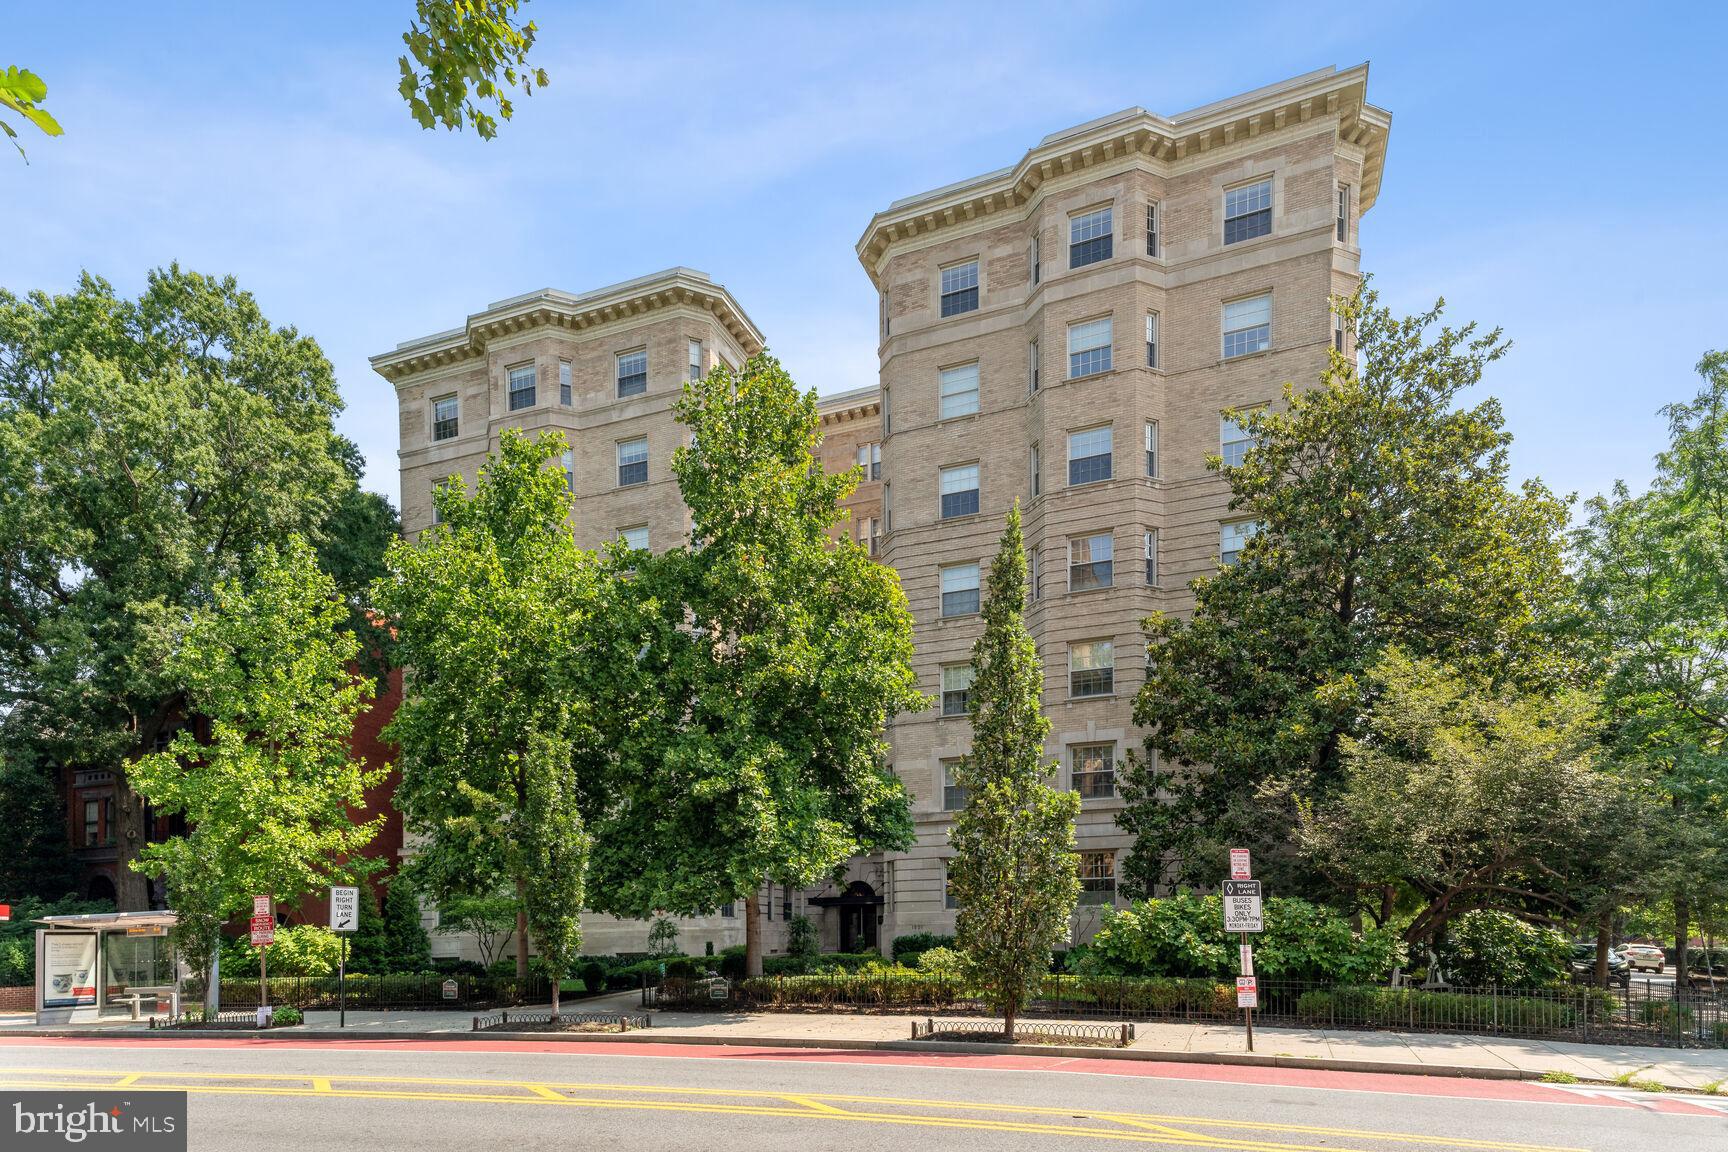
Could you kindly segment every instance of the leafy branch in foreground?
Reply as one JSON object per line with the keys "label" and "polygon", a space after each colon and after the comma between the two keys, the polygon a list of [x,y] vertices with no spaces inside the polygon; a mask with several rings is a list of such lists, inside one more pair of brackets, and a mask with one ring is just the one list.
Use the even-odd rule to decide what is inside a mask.
{"label": "leafy branch in foreground", "polygon": [[496,137],[497,119],[479,106],[482,101],[493,101],[499,118],[511,120],[514,108],[508,94],[517,87],[526,95],[550,82],[544,69],[527,67],[526,60],[537,30],[532,21],[519,25],[515,17],[521,0],[417,0],[415,18],[402,37],[410,52],[399,59],[402,78],[398,87],[415,120],[428,130],[439,124],[455,132],[468,123],[484,140]]}
{"label": "leafy branch in foreground", "polygon": [[[45,82],[33,72],[9,65],[0,75],[0,107],[15,113],[36,126],[48,136],[61,136],[63,130],[53,116],[38,105],[46,98],[47,88]],[[4,132],[22,157],[28,161],[22,145],[18,143],[18,132],[5,120],[0,118],[0,131]]]}

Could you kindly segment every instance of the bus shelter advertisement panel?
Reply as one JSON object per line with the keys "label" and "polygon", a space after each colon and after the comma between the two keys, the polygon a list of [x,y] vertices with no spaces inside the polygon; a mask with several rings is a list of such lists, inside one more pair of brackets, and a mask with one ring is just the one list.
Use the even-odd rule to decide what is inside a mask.
{"label": "bus shelter advertisement panel", "polygon": [[94,934],[50,934],[45,935],[42,971],[40,975],[43,1007],[90,1005],[96,1002],[96,966],[98,937]]}

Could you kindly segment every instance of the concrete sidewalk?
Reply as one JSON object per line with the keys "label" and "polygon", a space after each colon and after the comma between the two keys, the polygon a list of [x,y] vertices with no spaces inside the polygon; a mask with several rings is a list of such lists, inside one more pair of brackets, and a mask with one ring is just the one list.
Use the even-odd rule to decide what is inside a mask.
{"label": "concrete sidewalk", "polygon": [[[1366,1071],[1533,1077],[1560,1071],[1588,1080],[1608,1081],[1627,1074],[1677,1088],[1696,1089],[1728,1079],[1728,1051],[1577,1043],[1469,1035],[1256,1027],[1255,1054],[1248,1056],[1242,1029],[1211,1024],[1139,1021],[1130,1051],[1145,1058],[1216,1063],[1305,1063]],[[629,1039],[744,1045],[914,1047],[909,1038],[912,1015],[699,1012],[651,1010],[652,1032],[629,1034]],[[349,1011],[346,1030],[339,1030],[335,1012],[313,1011],[302,1026],[271,1030],[279,1037],[340,1034],[356,1038],[474,1036],[470,1011]],[[642,1014],[638,992],[565,1002],[564,1012]],[[32,1031],[30,1015],[0,1017],[0,1037]],[[82,1027],[80,1034],[136,1035],[137,1025]],[[550,1005],[524,1006],[522,1012],[547,1011]],[[608,1041],[607,1036],[582,1036],[584,1040]]]}

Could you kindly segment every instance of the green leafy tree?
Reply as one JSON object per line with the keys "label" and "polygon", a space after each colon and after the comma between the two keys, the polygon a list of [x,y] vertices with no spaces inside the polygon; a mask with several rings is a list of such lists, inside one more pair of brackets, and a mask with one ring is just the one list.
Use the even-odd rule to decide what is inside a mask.
{"label": "green leafy tree", "polygon": [[388,971],[415,973],[427,971],[431,968],[430,940],[422,922],[420,905],[411,883],[399,872],[386,883],[382,909],[382,923]]}
{"label": "green leafy tree", "polygon": [[1624,777],[1653,803],[1666,809],[1670,818],[1653,834],[1659,863],[1647,873],[1652,895],[1666,898],[1673,908],[1675,941],[1683,980],[1695,897],[1728,888],[1728,580],[1728,352],[1710,352],[1696,366],[1704,385],[1691,402],[1667,406],[1670,446],[1657,457],[1657,474],[1648,492],[1634,496],[1623,483],[1589,503],[1589,523],[1574,540],[1586,610],[1582,622],[1599,649],[1617,762]]}
{"label": "green leafy tree", "polygon": [[[27,896],[49,899],[70,892],[77,878],[66,830],[65,801],[54,772],[30,748],[21,746],[0,751],[0,811],[7,816],[8,834],[0,844],[0,892],[18,899]],[[0,722],[0,736],[9,735]]]}
{"label": "green leafy tree", "polygon": [[949,884],[958,905],[955,939],[984,1001],[1004,1015],[1006,1037],[1012,1041],[1017,1016],[1038,979],[1049,970],[1052,949],[1069,939],[1072,914],[1080,892],[1073,826],[1081,805],[1077,793],[1052,789],[1045,781],[1053,767],[1043,759],[1043,745],[1051,724],[1041,711],[1043,674],[1035,643],[1025,625],[1026,564],[1018,503],[1014,505],[990,572],[983,609],[983,630],[974,646],[968,708],[973,734],[972,749],[956,770],[956,780],[968,794],[950,832]]}
{"label": "green leafy tree", "polygon": [[676,954],[678,931],[676,922],[669,917],[661,916],[655,918],[650,927],[648,941],[651,953],[659,958]]}
{"label": "green leafy tree", "polygon": [[1570,668],[1567,648],[1548,623],[1549,611],[1570,593],[1561,558],[1567,507],[1536,482],[1509,488],[1506,434],[1496,400],[1461,407],[1460,397],[1507,348],[1495,332],[1438,327],[1441,309],[1397,319],[1367,292],[1333,303],[1356,338],[1360,363],[1336,351],[1314,389],[1285,388],[1284,410],[1258,409],[1238,416],[1255,441],[1239,467],[1208,461],[1230,483],[1230,514],[1260,525],[1238,562],[1194,583],[1196,605],[1191,620],[1156,614],[1148,624],[1148,676],[1135,701],[1135,720],[1149,730],[1143,766],[1126,774],[1124,825],[1137,840],[1126,874],[1130,887],[1149,894],[1175,880],[1211,884],[1224,873],[1226,847],[1251,846],[1263,876],[1287,894],[1331,892],[1288,850],[1296,793],[1324,793],[1339,780],[1341,741],[1359,730],[1372,704],[1365,672],[1392,645],[1493,677],[1548,684]]}
{"label": "green leafy tree", "polygon": [[145,842],[142,802],[129,783],[129,765],[188,717],[186,686],[161,666],[159,638],[213,599],[218,583],[250,574],[260,545],[282,546],[295,533],[315,540],[353,482],[343,463],[351,448],[332,429],[341,404],[331,368],[316,343],[290,329],[273,327],[232,279],[213,279],[172,267],[152,273],[137,301],[120,299],[105,281],[85,275],[69,295],[0,293],[0,629],[0,724],[8,747],[29,746],[40,764],[115,772],[119,907],[130,910],[149,907],[144,879],[128,867]]}
{"label": "green leafy tree", "polygon": [[500,889],[479,895],[453,895],[438,905],[439,933],[468,936],[475,941],[483,967],[489,972],[497,960],[506,953],[514,936],[518,911],[518,901],[506,889]]}
{"label": "green leafy tree", "polygon": [[485,140],[496,136],[497,119],[481,106],[488,101],[495,107],[498,117],[508,121],[514,115],[510,94],[518,88],[525,95],[549,83],[545,70],[527,66],[527,56],[536,36],[534,22],[519,23],[517,15],[521,0],[416,0],[415,18],[402,38],[409,51],[398,60],[402,75],[399,89],[415,120],[426,130],[440,124],[453,132],[470,125]]}
{"label": "green leafy tree", "polygon": [[[62,128],[51,114],[39,106],[47,94],[47,86],[35,73],[9,65],[4,71],[0,71],[0,109],[10,112],[34,125],[50,137],[62,135]],[[23,158],[27,159],[16,129],[4,119],[0,119],[0,130],[6,134]]]}
{"label": "green leafy tree", "polygon": [[336,628],[345,610],[330,578],[319,571],[310,546],[293,541],[283,552],[262,549],[252,580],[220,583],[212,607],[195,612],[184,632],[174,638],[165,666],[169,680],[186,685],[188,706],[209,724],[206,740],[183,729],[164,752],[145,756],[132,766],[132,784],[162,815],[183,817],[189,831],[146,846],[134,868],[165,879],[171,904],[180,914],[175,937],[181,953],[205,968],[222,922],[251,911],[252,896],[265,893],[289,902],[355,875],[359,853],[382,825],[382,817],[356,821],[353,814],[365,810],[365,790],[382,778],[388,766],[355,762],[350,744],[354,718],[372,699],[372,682],[350,671],[356,641]]}
{"label": "green leafy tree", "polygon": [[925,707],[911,668],[912,622],[897,577],[854,543],[828,536],[859,474],[826,475],[812,454],[820,436],[815,393],[801,394],[777,361],[763,353],[735,373],[724,367],[687,384],[676,415],[692,432],[693,446],[676,450],[672,466],[694,525],[691,545],[660,555],[619,558],[636,567],[628,588],[638,640],[621,663],[608,712],[630,718],[617,737],[615,802],[596,823],[591,899],[597,909],[635,917],[704,913],[734,900],[745,903],[747,973],[761,974],[760,889],[764,881],[808,886],[831,874],[853,856],[911,845],[907,793],[886,764],[884,725],[896,712]]}
{"label": "green leafy tree", "polygon": [[1343,777],[1340,786],[1322,799],[1302,802],[1298,841],[1305,856],[1342,891],[1413,892],[1416,910],[1402,934],[1409,944],[1436,941],[1453,919],[1474,908],[1504,911],[1538,924],[1563,925],[1578,914],[1580,893],[1573,880],[1613,846],[1626,796],[1602,768],[1601,725],[1593,700],[1577,692],[1535,696],[1492,686],[1393,649],[1369,676],[1378,701],[1361,734],[1342,738]]}
{"label": "green leafy tree", "polygon": [[608,600],[614,581],[602,580],[596,558],[574,546],[568,526],[570,496],[557,465],[565,440],[556,432],[534,440],[510,429],[482,469],[471,500],[458,477],[434,495],[441,522],[389,551],[390,576],[375,588],[374,599],[398,634],[397,658],[407,671],[403,701],[385,734],[400,746],[401,780],[395,799],[420,841],[407,869],[415,884],[437,901],[513,888],[518,900],[517,963],[519,976],[526,977],[531,924],[549,924],[553,909],[536,910],[532,902],[554,898],[546,883],[530,884],[536,869],[555,853],[564,881],[576,885],[559,900],[573,910],[581,906],[580,876],[542,819],[572,820],[571,791],[593,804],[610,751],[601,734],[610,698],[602,693],[612,668],[630,663],[632,653],[608,649]]}
{"label": "green leafy tree", "polygon": [[528,913],[528,927],[551,984],[551,1013],[554,1020],[559,1017],[562,980],[573,971],[581,951],[581,920],[587,864],[591,843],[581,815],[580,792],[570,747],[552,738],[532,753],[545,767],[528,775],[528,798],[523,821],[527,871],[524,900]]}
{"label": "green leafy tree", "polygon": [[356,926],[349,943],[348,971],[373,975],[383,974],[396,970],[391,960],[390,941],[373,884],[361,884],[357,906],[358,916]]}
{"label": "green leafy tree", "polygon": [[1566,935],[1556,929],[1532,925],[1506,912],[1478,908],[1455,918],[1436,954],[1448,983],[1465,987],[1537,988],[1564,983],[1569,979],[1572,946]]}

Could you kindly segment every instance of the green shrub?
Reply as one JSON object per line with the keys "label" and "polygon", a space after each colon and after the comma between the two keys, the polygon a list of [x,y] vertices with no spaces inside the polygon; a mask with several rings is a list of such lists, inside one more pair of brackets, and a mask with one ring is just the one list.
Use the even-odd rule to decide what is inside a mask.
{"label": "green shrub", "polygon": [[[321,925],[302,924],[277,928],[274,942],[265,948],[268,973],[281,976],[332,976],[338,973],[343,943],[338,934]],[[228,977],[237,978],[248,972],[255,973],[259,965],[259,950],[251,945],[248,937],[223,940],[221,955],[222,972]]]}
{"label": "green shrub", "polygon": [[1447,981],[1464,987],[1544,988],[1568,982],[1571,944],[1562,933],[1530,925],[1505,912],[1472,909],[1452,921],[1436,952]]}
{"label": "green shrub", "polygon": [[717,962],[716,967],[719,974],[729,979],[739,979],[745,976],[745,958],[746,950],[743,945],[734,945],[721,950],[716,957]]}
{"label": "green shrub", "polygon": [[964,963],[964,956],[953,949],[942,946],[937,946],[919,954],[916,969],[921,973],[953,978],[957,978],[961,973]]}
{"label": "green shrub", "polygon": [[918,954],[936,947],[953,947],[956,939],[951,935],[922,932],[896,936],[891,945],[891,953],[895,961],[903,963],[911,963],[903,958],[910,954]]}
{"label": "green shrub", "polygon": [[597,991],[605,988],[607,974],[605,966],[596,959],[589,957],[579,958],[576,968],[576,974],[583,982],[587,989]]}
{"label": "green shrub", "polygon": [[787,933],[787,951],[789,955],[814,956],[820,952],[820,944],[819,935],[815,925],[806,915],[800,914],[795,916],[788,922]]}
{"label": "green shrub", "polygon": [[[1123,975],[1222,979],[1236,974],[1238,941],[1224,931],[1221,897],[1197,895],[1185,890],[1171,897],[1136,902],[1127,909],[1105,909],[1102,923],[1087,952],[1077,961],[1070,957],[1069,967]],[[1403,958],[1397,935],[1382,929],[1353,930],[1348,921],[1330,910],[1299,899],[1275,898],[1265,901],[1265,932],[1255,939],[1256,971],[1269,978],[1323,981],[1366,981],[1380,978]]]}
{"label": "green shrub", "polygon": [[303,1015],[300,1009],[289,1005],[282,1005],[275,1008],[270,1019],[271,1026],[278,1027],[298,1025],[303,1022]]}

